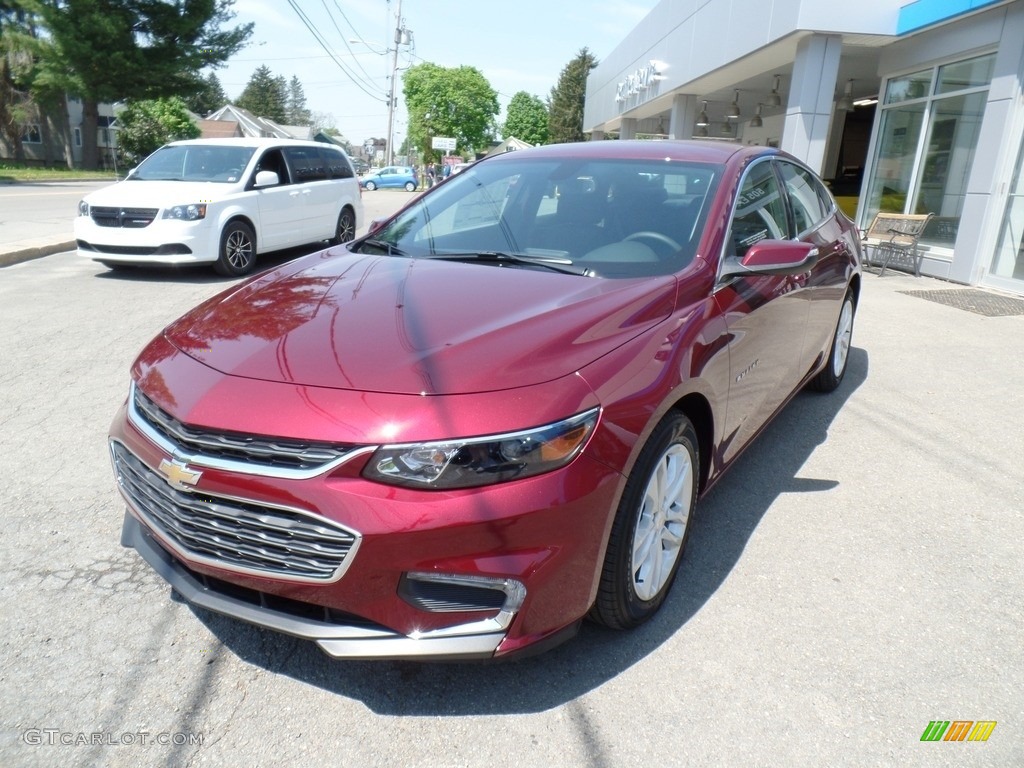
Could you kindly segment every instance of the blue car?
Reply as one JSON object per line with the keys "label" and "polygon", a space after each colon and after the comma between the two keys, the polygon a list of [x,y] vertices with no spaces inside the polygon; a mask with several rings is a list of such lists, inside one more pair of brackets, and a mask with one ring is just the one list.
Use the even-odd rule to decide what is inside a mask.
{"label": "blue car", "polygon": [[395,166],[388,166],[383,168],[370,171],[360,179],[361,186],[370,191],[380,188],[394,187],[399,188],[404,187],[407,191],[414,192],[418,186],[418,181],[411,167]]}

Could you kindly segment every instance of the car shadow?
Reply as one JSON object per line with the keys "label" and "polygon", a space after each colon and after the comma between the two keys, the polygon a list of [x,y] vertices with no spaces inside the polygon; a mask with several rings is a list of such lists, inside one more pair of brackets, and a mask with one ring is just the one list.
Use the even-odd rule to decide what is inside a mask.
{"label": "car shadow", "polygon": [[684,558],[673,589],[659,613],[645,625],[628,632],[611,631],[585,622],[576,638],[541,655],[500,663],[479,664],[338,661],[326,657],[313,643],[268,631],[191,606],[192,610],[231,651],[249,663],[345,697],[361,701],[374,712],[389,715],[453,716],[536,713],[564,704],[604,684],[655,651],[685,625],[719,589],[740,560],[753,532],[781,493],[821,493],[839,485],[836,479],[808,479],[797,476],[815,449],[826,440],[833,418],[868,376],[868,354],[856,346],[850,350],[847,373],[841,386],[830,395],[800,392],[699,505]]}

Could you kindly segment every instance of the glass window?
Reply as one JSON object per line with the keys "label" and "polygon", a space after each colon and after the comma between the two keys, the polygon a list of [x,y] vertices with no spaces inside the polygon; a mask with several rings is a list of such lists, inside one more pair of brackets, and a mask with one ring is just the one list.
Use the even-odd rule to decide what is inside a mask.
{"label": "glass window", "polygon": [[779,166],[785,187],[788,194],[793,215],[795,232],[799,235],[813,229],[821,224],[831,211],[831,205],[826,203],[827,196],[822,194],[819,183],[815,180],[810,172],[789,162],[780,161]]}
{"label": "glass window", "polygon": [[317,147],[285,147],[284,152],[291,166],[296,183],[318,181],[327,179],[327,173],[325,165]]}
{"label": "glass window", "polygon": [[883,111],[877,137],[876,152],[864,207],[868,222],[880,211],[904,214],[924,118],[925,103],[904,105]]}
{"label": "glass window", "polygon": [[22,136],[22,142],[29,144],[42,144],[42,139],[40,127],[38,124],[31,124],[26,127]]}
{"label": "glass window", "polygon": [[1022,145],[1014,181],[1010,191],[1000,240],[993,258],[990,273],[996,276],[1024,281],[1024,145]]}
{"label": "glass window", "polygon": [[892,104],[913,99],[922,98],[929,95],[933,72],[934,71],[930,69],[889,80],[886,88],[884,104]]}
{"label": "glass window", "polygon": [[325,147],[320,150],[323,157],[323,161],[330,174],[331,178],[354,178],[354,173],[348,159],[339,149]]}
{"label": "glass window", "polygon": [[765,239],[789,239],[784,201],[770,162],[764,161],[751,166],[742,183],[735,207],[729,241],[730,255],[742,258],[753,244]]}
{"label": "glass window", "polygon": [[987,86],[991,81],[995,60],[994,53],[976,58],[939,67],[936,94],[942,94],[977,87]]}

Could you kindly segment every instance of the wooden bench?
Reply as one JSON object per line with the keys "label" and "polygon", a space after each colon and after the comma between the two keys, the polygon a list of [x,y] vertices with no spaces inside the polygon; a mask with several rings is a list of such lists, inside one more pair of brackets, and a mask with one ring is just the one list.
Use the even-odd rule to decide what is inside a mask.
{"label": "wooden bench", "polygon": [[905,264],[913,269],[915,276],[920,276],[920,268],[923,256],[919,249],[919,239],[934,214],[901,214],[878,212],[870,226],[862,235],[866,263],[870,266],[877,263],[881,268],[879,273],[880,277],[894,260],[899,264]]}

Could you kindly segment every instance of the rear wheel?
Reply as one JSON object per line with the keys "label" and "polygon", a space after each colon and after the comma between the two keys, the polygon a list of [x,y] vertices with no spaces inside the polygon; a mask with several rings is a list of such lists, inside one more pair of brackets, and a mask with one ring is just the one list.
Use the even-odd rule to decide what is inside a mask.
{"label": "rear wheel", "polygon": [[653,616],[667,596],[679,566],[688,536],[698,488],[699,462],[696,433],[689,419],[681,413],[674,412],[665,417],[655,429],[641,453],[629,478],[613,524],[596,600],[589,614],[591,619],[608,627],[619,629],[637,626]]}
{"label": "rear wheel", "polygon": [[213,266],[217,272],[223,275],[235,277],[242,276],[252,271],[255,265],[256,257],[256,244],[254,231],[246,224],[239,221],[228,223],[222,232],[219,257]]}
{"label": "rear wheel", "polygon": [[336,232],[334,237],[330,242],[335,245],[354,240],[356,227],[354,214],[352,210],[346,207],[340,212],[336,228]]}
{"label": "rear wheel", "polygon": [[844,377],[847,366],[855,313],[855,306],[851,292],[848,290],[844,298],[829,354],[828,362],[825,367],[810,383],[810,388],[822,392],[830,392],[836,389]]}
{"label": "rear wheel", "polygon": [[416,185],[411,181],[405,183],[405,188],[408,192],[412,192],[416,190]]}

